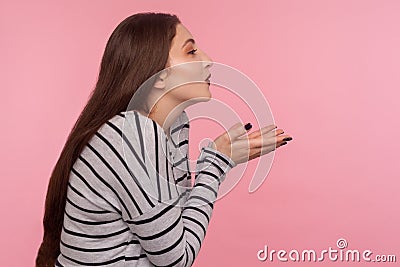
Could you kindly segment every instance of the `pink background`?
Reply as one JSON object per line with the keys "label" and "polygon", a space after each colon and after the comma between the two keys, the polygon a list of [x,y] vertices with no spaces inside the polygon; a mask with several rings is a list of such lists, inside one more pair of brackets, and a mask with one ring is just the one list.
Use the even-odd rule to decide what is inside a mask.
{"label": "pink background", "polygon": [[[399,100],[400,94],[400,2],[384,0],[368,1],[364,0],[240,1],[94,1],[0,1],[1,105],[1,179],[0,266],[32,266],[42,237],[42,223],[44,200],[49,177],[69,132],[81,111],[95,83],[102,54],[108,37],[120,21],[131,14],[144,11],[157,11],[177,14],[202,47],[214,60],[235,67],[250,77],[263,91],[271,107],[277,125],[295,139],[276,153],[272,168],[264,184],[253,195],[247,192],[250,177],[244,177],[229,194],[217,202],[206,238],[194,266],[344,266],[345,262],[329,262],[310,263],[257,261],[257,251],[263,248],[292,250],[336,248],[337,238],[346,238],[350,249],[371,250],[374,254],[395,254],[400,262],[399,217],[400,162],[398,154],[400,150]],[[374,263],[355,263],[351,266],[374,266]],[[202,134],[191,131],[193,137]],[[388,263],[378,266],[396,266]]]}

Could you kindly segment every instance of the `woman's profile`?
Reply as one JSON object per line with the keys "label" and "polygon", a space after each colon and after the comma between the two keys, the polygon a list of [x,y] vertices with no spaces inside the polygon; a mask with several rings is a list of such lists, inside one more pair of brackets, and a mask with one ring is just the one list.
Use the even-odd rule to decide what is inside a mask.
{"label": "woman's profile", "polygon": [[[287,143],[291,138],[273,124],[248,134],[251,124],[237,123],[202,149],[196,166],[194,183],[191,187],[191,173],[188,162],[189,132],[189,120],[184,108],[197,103],[208,101],[211,97],[208,79],[212,62],[211,58],[199,48],[190,32],[175,15],[148,12],[134,14],[121,22],[112,33],[105,48],[96,85],[86,105],[70,133],[51,175],[46,196],[43,224],[45,233],[36,258],[36,266],[192,266],[198,254],[209,224],[220,184],[224,181],[227,172],[237,165],[270,152]],[[203,82],[186,84],[167,91],[172,75],[182,75],[174,66],[198,61],[196,70]],[[142,101],[135,102],[132,110],[127,109],[131,100],[142,84],[150,79],[152,90],[140,91]],[[123,127],[128,118],[132,125]]]}

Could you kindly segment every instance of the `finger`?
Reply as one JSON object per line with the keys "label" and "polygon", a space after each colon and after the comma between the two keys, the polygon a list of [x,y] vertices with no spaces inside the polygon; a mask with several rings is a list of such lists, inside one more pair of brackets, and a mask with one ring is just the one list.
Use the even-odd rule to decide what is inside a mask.
{"label": "finger", "polygon": [[274,134],[277,135],[275,136],[280,135],[284,133],[284,130],[282,129],[278,129],[274,131]]}
{"label": "finger", "polygon": [[278,141],[275,145],[274,143],[260,147],[258,147],[250,148],[249,153],[250,154],[249,159],[250,160],[263,155],[271,152],[282,146],[286,145],[287,143],[287,141]]}
{"label": "finger", "polygon": [[271,131],[266,133],[266,134],[263,135],[270,136],[276,136],[280,135],[284,133],[284,130],[282,129],[276,129],[275,131],[275,129]]}
{"label": "finger", "polygon": [[286,142],[281,142],[277,144],[275,145],[277,146],[272,145],[266,146],[259,148],[257,148],[253,149],[249,158],[249,160],[253,159],[254,158],[259,157],[266,154],[276,150],[278,148],[288,143]]}
{"label": "finger", "polygon": [[250,155],[249,160],[259,157],[270,152],[274,151],[277,148],[273,145],[269,145],[261,148],[257,148],[251,149],[251,151]]}
{"label": "finger", "polygon": [[292,140],[293,138],[289,135],[280,135],[282,136],[278,136],[277,139],[277,143],[280,142],[287,142]]}
{"label": "finger", "polygon": [[286,143],[288,142],[285,141],[277,143],[276,148],[278,148],[282,146],[288,144]]}
{"label": "finger", "polygon": [[236,139],[243,135],[247,133],[247,131],[244,126],[245,125],[240,122],[239,122],[230,127],[226,133],[227,134],[228,134],[231,139]]}
{"label": "finger", "polygon": [[259,135],[261,136],[251,139],[244,139],[244,141],[248,141],[249,142],[248,145],[250,148],[259,148],[270,145],[273,145],[274,143],[279,144],[279,143],[292,140],[291,136],[287,135],[273,136],[275,135]]}
{"label": "finger", "polygon": [[259,154],[260,152],[260,156],[261,156],[276,150],[278,148],[286,144],[288,142],[279,142],[281,143],[277,143],[275,147],[273,146],[269,147],[265,147],[261,148]]}
{"label": "finger", "polygon": [[277,142],[279,142],[283,140],[286,141],[291,141],[293,138],[289,135],[281,135],[285,132],[283,130],[279,129],[278,130],[270,132],[265,135],[266,138],[277,137]]}
{"label": "finger", "polygon": [[267,136],[261,135],[257,137],[250,139],[241,139],[237,140],[238,144],[243,147],[249,147],[250,149],[264,147],[262,146],[273,145],[277,142],[277,137],[273,136]]}
{"label": "finger", "polygon": [[250,138],[254,138],[272,131],[273,130],[277,128],[277,126],[273,124],[271,125],[269,125],[257,130],[258,131],[255,131],[247,135],[249,139]]}

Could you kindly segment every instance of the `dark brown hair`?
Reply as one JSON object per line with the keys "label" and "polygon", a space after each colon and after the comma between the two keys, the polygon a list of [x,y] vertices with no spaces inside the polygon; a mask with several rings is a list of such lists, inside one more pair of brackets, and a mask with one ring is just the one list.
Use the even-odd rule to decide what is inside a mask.
{"label": "dark brown hair", "polygon": [[[54,266],[60,251],[60,242],[70,170],[81,152],[87,143],[99,128],[108,120],[119,113],[127,110],[128,105],[134,94],[141,84],[166,67],[172,40],[176,33],[176,25],[181,22],[176,15],[150,12],[138,13],[124,19],[115,29],[107,42],[101,63],[98,78],[94,89],[91,93],[88,101],[73,127],[69,135],[57,162],[53,170],[49,181],[45,203],[45,210],[43,222],[44,230],[43,240],[38,251],[36,262],[36,267]],[[134,107],[140,109],[146,109],[146,107]]]}

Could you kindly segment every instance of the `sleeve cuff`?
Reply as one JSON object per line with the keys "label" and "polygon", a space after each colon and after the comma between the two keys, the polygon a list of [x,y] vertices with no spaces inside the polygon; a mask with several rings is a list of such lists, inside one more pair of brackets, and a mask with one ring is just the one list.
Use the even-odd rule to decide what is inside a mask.
{"label": "sleeve cuff", "polygon": [[199,157],[199,160],[204,161],[204,165],[205,163],[209,169],[213,170],[219,174],[221,182],[225,179],[226,173],[228,172],[237,165],[232,159],[225,154],[213,148],[213,142],[209,141],[208,145],[204,147],[201,149],[201,153]]}

